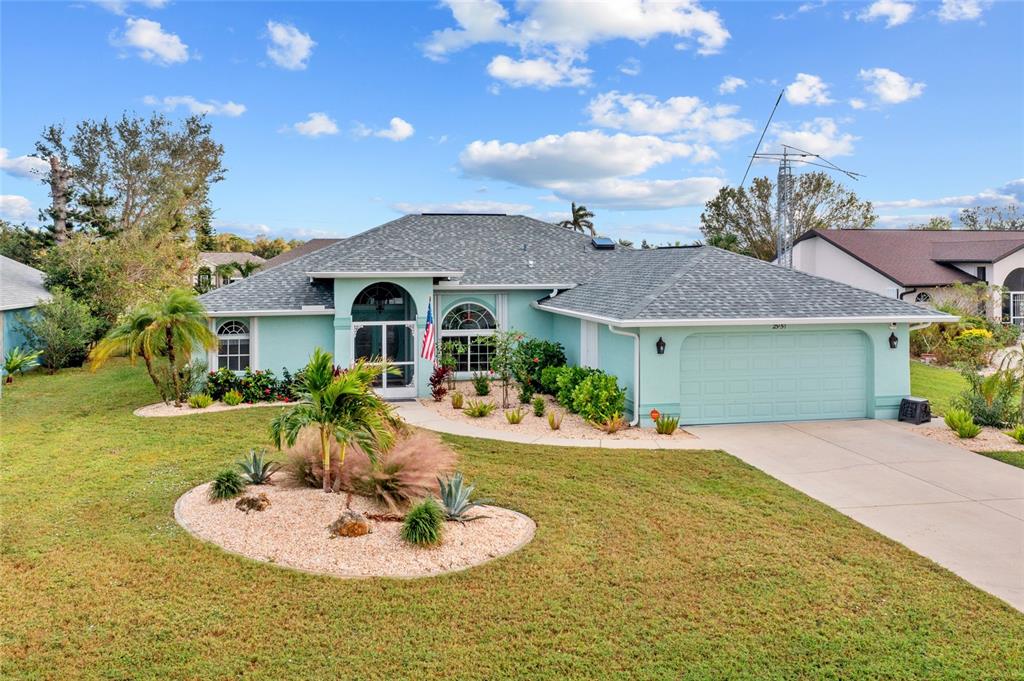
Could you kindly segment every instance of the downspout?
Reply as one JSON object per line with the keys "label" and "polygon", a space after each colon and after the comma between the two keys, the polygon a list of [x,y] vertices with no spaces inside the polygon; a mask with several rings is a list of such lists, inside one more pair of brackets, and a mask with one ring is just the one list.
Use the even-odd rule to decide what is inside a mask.
{"label": "downspout", "polygon": [[636,426],[639,424],[640,416],[640,357],[639,334],[637,333],[618,330],[610,324],[607,327],[611,333],[622,336],[632,337],[634,342],[634,374],[633,387],[634,393],[633,400],[634,404],[633,413],[633,417],[629,425]]}
{"label": "downspout", "polygon": [[909,325],[909,331],[914,331],[923,329],[931,326],[934,322],[922,322],[924,323],[913,324]]}

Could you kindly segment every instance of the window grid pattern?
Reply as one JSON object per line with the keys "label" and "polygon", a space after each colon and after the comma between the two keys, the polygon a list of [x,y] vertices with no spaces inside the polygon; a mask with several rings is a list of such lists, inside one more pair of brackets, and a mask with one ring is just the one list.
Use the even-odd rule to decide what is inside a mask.
{"label": "window grid pattern", "polygon": [[446,314],[442,324],[442,330],[460,331],[481,330],[494,330],[498,326],[491,312],[481,305],[473,303],[466,303],[455,306]]}
{"label": "window grid pattern", "polygon": [[238,321],[227,321],[218,328],[218,347],[217,364],[218,368],[226,368],[232,371],[241,371],[250,366],[250,339],[248,326]]}
{"label": "window grid pattern", "polygon": [[441,325],[441,340],[448,338],[460,341],[465,349],[455,356],[455,371],[461,373],[484,372],[490,371],[490,364],[493,353],[493,345],[490,337],[497,328],[497,323],[492,313],[485,307],[476,303],[465,303],[454,306],[446,313]]}

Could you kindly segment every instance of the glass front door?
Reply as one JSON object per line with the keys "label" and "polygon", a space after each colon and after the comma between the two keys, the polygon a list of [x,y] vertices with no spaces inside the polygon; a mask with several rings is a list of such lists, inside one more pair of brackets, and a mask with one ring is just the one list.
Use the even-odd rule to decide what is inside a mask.
{"label": "glass front door", "polygon": [[392,368],[391,372],[382,372],[374,384],[381,396],[387,399],[412,398],[416,396],[415,376],[416,344],[415,322],[401,321],[403,322],[358,322],[353,324],[353,359],[377,360],[385,357]]}

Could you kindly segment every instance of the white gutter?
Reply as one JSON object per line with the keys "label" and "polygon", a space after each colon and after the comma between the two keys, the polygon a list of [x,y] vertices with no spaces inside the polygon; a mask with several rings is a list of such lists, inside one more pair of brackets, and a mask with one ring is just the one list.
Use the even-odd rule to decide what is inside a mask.
{"label": "white gutter", "polygon": [[214,311],[206,310],[207,317],[249,316],[296,316],[319,315],[335,315],[335,309],[317,308],[312,309],[286,310],[264,310]]}
{"label": "white gutter", "polygon": [[439,291],[483,291],[506,290],[552,290],[556,292],[560,290],[564,290],[574,288],[576,284],[555,284],[551,283],[541,284],[460,284],[456,282],[439,282],[434,288]]}
{"label": "white gutter", "polygon": [[321,271],[317,272],[305,272],[306,276],[313,278],[367,278],[376,277],[399,278],[414,278],[439,277],[456,278],[464,276],[464,272],[460,271],[368,271],[364,272],[342,271]]}
{"label": "white gutter", "polygon": [[633,398],[634,405],[633,412],[633,418],[629,425],[634,426],[638,425],[640,417],[640,359],[639,334],[637,333],[618,330],[610,324],[607,327],[610,332],[614,334],[633,338],[634,342],[634,372],[633,389],[634,393]]}

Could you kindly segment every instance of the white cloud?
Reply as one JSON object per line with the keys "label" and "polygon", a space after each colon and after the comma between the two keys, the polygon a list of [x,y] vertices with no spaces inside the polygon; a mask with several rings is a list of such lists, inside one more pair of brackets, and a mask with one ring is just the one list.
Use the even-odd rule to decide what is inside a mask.
{"label": "white cloud", "polygon": [[164,31],[160,23],[146,19],[127,18],[125,24],[125,30],[120,36],[116,36],[112,42],[118,46],[135,48],[142,59],[165,66],[188,61],[189,57],[188,47],[177,35]]}
{"label": "white cloud", "polygon": [[466,200],[455,202],[429,203],[417,202],[398,202],[392,205],[393,209],[401,213],[491,213],[524,214],[533,210],[532,206],[528,204],[493,201]]}
{"label": "white cloud", "polygon": [[268,36],[271,42],[267,48],[267,55],[276,65],[289,70],[304,70],[311,55],[313,47],[317,44],[309,35],[301,31],[293,25],[275,22],[271,20],[267,22],[267,28]]}
{"label": "white cloud", "polygon": [[718,94],[731,94],[735,92],[739,89],[748,86],[744,79],[734,76],[726,76],[718,87]]}
{"label": "white cloud", "polygon": [[625,75],[630,76],[636,76],[640,74],[642,70],[641,62],[638,59],[630,57],[625,60],[619,67],[619,71]]}
{"label": "white cloud", "polygon": [[167,5],[170,0],[92,0],[96,4],[113,13],[122,16],[126,14],[128,9],[131,4],[140,4],[150,9],[161,9]]}
{"label": "white cloud", "polygon": [[49,164],[42,159],[36,157],[25,155],[11,158],[7,148],[0,147],[0,170],[16,177],[38,179],[49,172]]}
{"label": "white cloud", "polygon": [[937,12],[938,17],[942,22],[971,21],[979,19],[984,11],[993,4],[988,0],[942,0],[941,6]]}
{"label": "white cloud", "polygon": [[865,101],[861,99],[857,98],[850,98],[849,103],[850,107],[856,110],[864,109],[867,105]]}
{"label": "white cloud", "polygon": [[513,87],[533,86],[542,89],[560,86],[586,86],[590,81],[591,70],[575,66],[572,57],[560,57],[554,60],[542,57],[517,60],[505,55],[498,55],[486,66],[489,75]]}
{"label": "white cloud", "polygon": [[17,195],[5,194],[0,195],[0,216],[13,221],[19,221],[31,219],[35,214],[31,202],[25,197]]}
{"label": "white cloud", "polygon": [[687,96],[673,97],[662,101],[650,95],[612,92],[597,95],[590,103],[587,109],[592,122],[603,127],[655,134],[683,133],[687,139],[710,140],[718,142],[729,142],[753,131],[753,127],[749,122],[733,117],[739,107],[728,105],[707,105],[698,97]]}
{"label": "white cloud", "polygon": [[374,130],[361,123],[357,123],[353,132],[356,136],[361,137],[375,136],[396,141],[402,141],[411,137],[414,133],[414,127],[402,118],[398,117],[394,117],[390,120],[389,127],[377,130]]}
{"label": "white cloud", "polygon": [[921,82],[914,82],[910,79],[892,70],[886,68],[860,69],[859,78],[867,82],[866,89],[874,94],[880,102],[888,104],[902,103],[920,96],[927,85]]}
{"label": "white cloud", "polygon": [[246,111],[246,106],[232,101],[222,102],[215,100],[201,101],[190,95],[184,96],[168,96],[161,98],[150,96],[144,97],[143,102],[150,106],[161,106],[169,111],[181,106],[185,107],[193,114],[221,115],[231,117],[238,117]]}
{"label": "white cloud", "polygon": [[835,121],[831,118],[819,117],[801,124],[798,128],[794,129],[784,124],[773,124],[774,141],[777,145],[786,144],[808,152],[826,157],[836,157],[850,155],[854,152],[854,143],[858,138],[848,133],[841,133]]}
{"label": "white cloud", "polygon": [[820,105],[826,105],[835,102],[829,96],[829,86],[819,76],[805,73],[798,73],[794,82],[787,86],[785,90],[786,101],[794,105],[805,105],[809,104]]}
{"label": "white cloud", "polygon": [[239,236],[248,237],[269,236],[274,230],[269,226],[262,223],[249,223],[226,220],[215,220],[213,226],[218,232],[235,234]]}
{"label": "white cloud", "polygon": [[509,16],[507,10],[496,0],[475,0],[467,2],[460,2],[449,0],[446,4],[452,13],[459,28],[447,28],[434,32],[424,48],[427,56],[436,60],[443,60],[447,54],[454,52],[479,43],[497,42],[511,44],[516,42],[516,30],[505,23]]}
{"label": "white cloud", "polygon": [[862,21],[872,21],[880,19],[886,19],[886,28],[891,28],[907,22],[913,14],[915,8],[913,3],[900,0],[877,0],[857,16]]}
{"label": "white cloud", "polygon": [[311,137],[315,137],[323,135],[333,135],[338,133],[339,129],[335,121],[323,112],[314,112],[309,114],[307,120],[294,124],[293,129],[300,134]]}
{"label": "white cloud", "polygon": [[566,182],[552,183],[549,188],[563,201],[575,201],[620,210],[641,210],[664,209],[688,206],[701,206],[715,196],[724,183],[719,177],[693,177],[679,180],[615,178],[604,179],[587,182]]}
{"label": "white cloud", "polygon": [[1021,202],[1024,198],[1024,177],[1009,182],[998,188],[984,190],[974,194],[941,197],[932,199],[909,199],[872,202],[880,209],[903,209],[948,208],[959,209],[979,205],[987,205],[1004,206]]}

